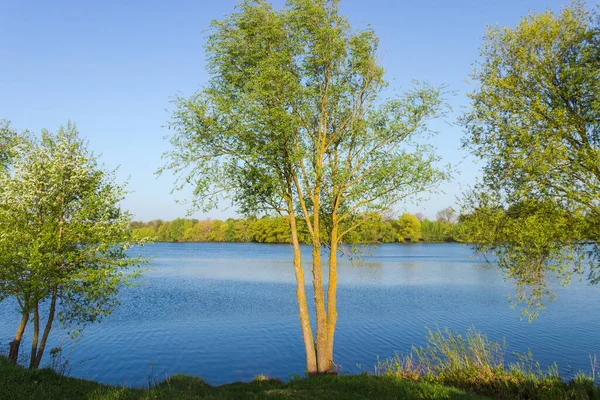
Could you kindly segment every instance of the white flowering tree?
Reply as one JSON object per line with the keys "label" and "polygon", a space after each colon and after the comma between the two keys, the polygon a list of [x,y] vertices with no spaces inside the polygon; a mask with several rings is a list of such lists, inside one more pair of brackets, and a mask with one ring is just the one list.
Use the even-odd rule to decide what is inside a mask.
{"label": "white flowering tree", "polygon": [[131,257],[127,251],[133,244],[128,227],[131,220],[130,214],[120,208],[119,203],[124,197],[124,187],[114,182],[114,173],[102,168],[79,136],[75,125],[69,123],[54,134],[43,131],[40,139],[22,133],[12,151],[10,164],[0,179],[0,299],[13,298],[22,317],[10,346],[9,358],[17,362],[21,340],[29,321],[33,325],[30,368],[37,368],[40,364],[51,329],[57,320],[69,328],[97,321],[112,311],[118,304],[117,294],[120,288],[139,275],[144,259]]}

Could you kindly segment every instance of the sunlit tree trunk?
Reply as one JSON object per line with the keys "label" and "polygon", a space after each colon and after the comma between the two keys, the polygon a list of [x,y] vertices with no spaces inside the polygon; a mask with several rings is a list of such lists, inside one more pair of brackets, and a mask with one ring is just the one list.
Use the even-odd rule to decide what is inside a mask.
{"label": "sunlit tree trunk", "polygon": [[293,262],[297,286],[296,290],[301,328],[305,347],[306,357],[306,366],[308,374],[313,374],[317,372],[317,364],[314,340],[307,303],[304,272],[301,262],[301,253],[297,230],[297,224],[293,208],[290,208],[290,224],[292,237],[292,241],[294,253]]}
{"label": "sunlit tree trunk", "polygon": [[19,351],[22,338],[29,318],[29,313],[23,311],[22,318],[15,335],[13,341],[9,343],[10,350],[9,351],[9,360],[15,363],[19,362],[18,361]]}
{"label": "sunlit tree trunk", "polygon": [[313,245],[312,254],[313,259],[312,264],[313,281],[314,297],[316,316],[316,342],[318,373],[324,373],[330,371],[330,363],[327,359],[327,316],[325,306],[325,294],[323,284],[323,274],[321,262],[321,247],[320,236],[318,192],[316,193],[313,208],[313,233],[312,241]]}
{"label": "sunlit tree trunk", "polygon": [[329,276],[327,300],[327,352],[326,354],[330,364],[329,369],[333,369],[333,360],[334,338],[337,319],[337,262],[338,240],[338,227],[334,217],[334,220],[332,226],[330,242],[329,269]]}
{"label": "sunlit tree trunk", "polygon": [[52,292],[52,297],[47,321],[37,352],[30,368],[35,369],[39,368],[40,363],[44,353],[47,340],[52,327],[53,322],[56,310],[57,291],[57,287],[55,286]]}
{"label": "sunlit tree trunk", "polygon": [[313,280],[314,296],[316,315],[316,344],[318,368],[318,373],[324,373],[330,371],[330,363],[327,359],[327,318],[325,306],[325,298],[323,285],[320,246],[314,245],[312,254],[313,258]]}

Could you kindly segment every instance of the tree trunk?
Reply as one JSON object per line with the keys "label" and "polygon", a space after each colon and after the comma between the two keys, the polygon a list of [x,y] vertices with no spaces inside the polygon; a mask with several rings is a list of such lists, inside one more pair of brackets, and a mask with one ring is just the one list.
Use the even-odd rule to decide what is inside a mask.
{"label": "tree trunk", "polygon": [[29,317],[29,313],[23,311],[22,318],[15,335],[13,341],[9,343],[10,350],[9,351],[9,360],[16,364],[18,360],[20,345]]}
{"label": "tree trunk", "polygon": [[33,366],[29,368],[38,369],[43,356],[46,344],[53,322],[55,314],[56,307],[57,293],[57,287],[55,286],[52,292],[52,298],[47,321],[42,337],[39,348],[35,357]]}
{"label": "tree trunk", "polygon": [[37,355],[37,349],[39,338],[39,302],[35,300],[33,309],[34,315],[34,320],[33,318],[34,325],[34,329],[31,348],[31,353],[29,369],[34,369],[35,360]]}
{"label": "tree trunk", "polygon": [[327,373],[330,369],[330,364],[327,359],[327,317],[325,307],[325,297],[323,283],[323,276],[321,262],[321,247],[319,241],[314,238],[312,255],[313,259],[313,269],[312,267],[314,296],[316,315],[316,341],[317,357],[318,373]]}
{"label": "tree trunk", "polygon": [[337,260],[338,238],[338,231],[337,224],[334,222],[332,226],[331,237],[329,261],[329,276],[327,300],[327,355],[330,365],[329,369],[333,369],[333,360],[334,338],[337,319]]}
{"label": "tree trunk", "polygon": [[297,230],[297,224],[293,210],[291,207],[290,218],[290,222],[294,255],[293,261],[297,286],[296,290],[301,328],[305,347],[306,357],[306,366],[308,374],[315,374],[317,371],[317,364],[315,346],[307,303],[304,272],[301,263],[301,254]]}

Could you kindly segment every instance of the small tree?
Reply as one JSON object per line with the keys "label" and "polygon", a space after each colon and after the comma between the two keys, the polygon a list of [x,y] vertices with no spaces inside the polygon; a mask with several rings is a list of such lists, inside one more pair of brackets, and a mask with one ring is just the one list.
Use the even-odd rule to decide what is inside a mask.
{"label": "small tree", "polygon": [[[30,318],[33,323],[33,329],[30,368],[37,368],[40,364],[53,323],[57,319],[66,326],[80,325],[96,321],[108,314],[118,305],[117,295],[119,288],[138,275],[140,269],[128,270],[144,261],[139,258],[131,258],[126,250],[133,244],[128,227],[131,221],[130,214],[118,207],[124,193],[123,187],[115,183],[113,173],[102,169],[79,136],[75,126],[70,123],[53,134],[43,130],[40,140],[25,134],[21,136],[15,150],[10,172],[0,180],[0,294],[15,299],[22,318],[10,347],[10,359],[17,362],[21,339]],[[45,325],[41,320],[44,309],[47,317]]]}
{"label": "small tree", "polygon": [[404,213],[400,218],[398,222],[398,242],[404,242],[408,238],[412,242],[418,242],[421,237],[421,223],[417,217],[409,213]]}
{"label": "small tree", "polygon": [[[441,115],[445,109],[440,89],[423,84],[397,98],[386,100],[379,96],[386,85],[381,67],[377,65],[377,38],[372,30],[352,31],[346,19],[338,13],[338,2],[322,0],[289,0],[281,11],[262,1],[246,0],[238,6],[238,11],[222,21],[215,21],[206,47],[211,78],[205,89],[190,98],[178,98],[171,127],[176,131],[171,140],[174,150],[167,154],[167,168],[174,170],[182,186],[191,182],[195,188],[195,206],[206,209],[217,205],[222,196],[229,196],[243,213],[279,213],[289,224],[294,255],[298,306],[308,373],[326,373],[333,369],[333,346],[337,317],[337,258],[339,245],[357,228],[406,197],[433,188],[448,175],[435,167],[438,158],[428,146],[419,145],[413,139],[428,132],[426,122]],[[308,310],[300,248],[299,219],[304,221],[312,251],[312,267],[316,328],[314,337]],[[324,246],[329,248],[329,287],[324,286],[321,253]]]}

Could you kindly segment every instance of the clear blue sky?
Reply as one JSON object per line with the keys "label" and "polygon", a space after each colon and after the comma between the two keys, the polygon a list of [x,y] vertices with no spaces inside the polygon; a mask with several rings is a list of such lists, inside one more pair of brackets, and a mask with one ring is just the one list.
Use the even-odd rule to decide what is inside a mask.
{"label": "clear blue sky", "polygon": [[[166,175],[158,179],[153,174],[161,164],[161,155],[169,146],[163,138],[168,132],[162,127],[169,118],[169,99],[176,93],[191,94],[207,81],[203,46],[209,22],[231,12],[237,2],[233,0],[156,1],[150,0],[57,1],[0,0],[0,118],[11,120],[14,127],[38,132],[43,128],[54,130],[69,119],[76,122],[82,135],[89,139],[91,148],[110,169],[119,166],[118,179],[129,179],[130,194],[123,203],[139,220],[170,219],[186,215],[187,206],[174,202],[187,194],[171,195],[172,179]],[[465,81],[478,54],[478,49],[487,24],[513,25],[530,11],[557,10],[569,0],[421,0],[341,0],[341,9],[355,27],[373,26],[381,40],[381,59],[393,86],[408,86],[412,79],[427,80],[434,84],[445,84],[459,93],[452,100],[456,116],[467,103],[466,95],[470,87]],[[460,149],[461,129],[440,124],[436,127],[441,131],[435,142],[445,161],[456,165],[459,172],[452,183],[442,186],[445,194],[432,196],[429,200],[418,205],[399,205],[398,210],[421,211],[432,218],[439,209],[454,204],[463,187],[474,182],[478,168]],[[236,215],[234,208],[193,216],[219,218]],[[283,0],[274,0],[274,5],[281,5]]]}

